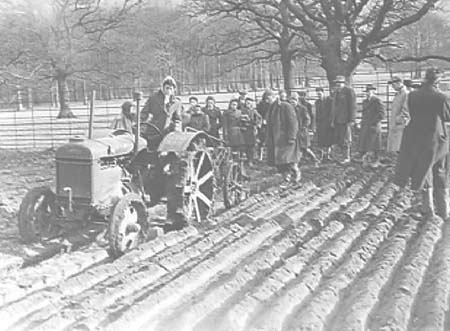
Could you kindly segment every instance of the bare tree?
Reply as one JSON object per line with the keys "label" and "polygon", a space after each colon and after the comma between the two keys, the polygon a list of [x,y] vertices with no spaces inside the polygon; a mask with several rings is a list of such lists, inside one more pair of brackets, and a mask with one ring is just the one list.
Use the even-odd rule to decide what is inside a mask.
{"label": "bare tree", "polygon": [[[22,24],[17,28],[29,38],[28,42],[23,45],[20,59],[24,60],[29,71],[28,75],[33,74],[34,78],[45,80],[56,81],[58,89],[58,96],[60,107],[59,117],[73,117],[67,99],[67,79],[72,76],[85,77],[94,72],[102,72],[102,55],[109,50],[103,42],[105,35],[121,26],[126,20],[129,13],[139,5],[143,0],[122,0],[113,5],[103,0],[54,0],[47,14],[36,13],[32,8],[21,5],[15,5],[12,17],[19,18]],[[34,24],[24,24],[24,18]]]}
{"label": "bare tree", "polygon": [[275,60],[281,62],[285,89],[290,90],[293,84],[293,60],[298,56],[314,56],[303,35],[290,27],[294,24],[295,19],[284,2],[272,0],[247,1],[239,0],[222,0],[218,1],[192,0],[187,4],[192,16],[206,16],[210,18],[205,24],[209,25],[218,24],[222,29],[209,30],[211,34],[206,37],[205,54],[211,56],[235,54],[241,52],[246,56],[240,61],[235,63],[234,67],[246,65],[261,60]]}
{"label": "bare tree", "polygon": [[338,75],[343,75],[350,79],[357,66],[364,60],[378,55],[379,50],[388,47],[393,44],[389,38],[397,31],[418,21],[434,8],[439,0],[382,0],[378,1],[364,0],[281,0],[298,20],[298,24],[292,24],[291,28],[308,36],[316,48],[321,57],[321,66],[326,70],[327,76],[330,81]]}

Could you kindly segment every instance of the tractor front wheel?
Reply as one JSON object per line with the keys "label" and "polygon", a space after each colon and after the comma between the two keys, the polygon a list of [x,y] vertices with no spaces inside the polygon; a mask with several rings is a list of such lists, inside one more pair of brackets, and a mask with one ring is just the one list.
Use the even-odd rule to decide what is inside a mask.
{"label": "tractor front wheel", "polygon": [[118,257],[124,254],[124,253],[137,247],[139,243],[143,242],[145,238],[145,229],[147,222],[146,208],[141,198],[136,193],[128,193],[122,197],[113,208],[110,218],[109,233],[109,252],[112,257]]}
{"label": "tractor front wheel", "polygon": [[18,214],[18,222],[19,234],[24,241],[29,243],[38,241],[42,239],[48,238],[58,234],[61,228],[54,223],[53,219],[56,214],[55,201],[55,195],[49,187],[38,187],[30,190],[25,196],[20,206]]}

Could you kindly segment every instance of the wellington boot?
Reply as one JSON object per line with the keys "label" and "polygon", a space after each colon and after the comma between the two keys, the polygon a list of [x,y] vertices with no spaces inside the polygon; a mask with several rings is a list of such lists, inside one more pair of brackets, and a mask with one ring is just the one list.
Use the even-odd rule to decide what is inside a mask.
{"label": "wellington boot", "polygon": [[448,219],[449,215],[449,189],[434,189],[433,193],[434,197],[435,207],[436,214],[442,218],[444,220]]}

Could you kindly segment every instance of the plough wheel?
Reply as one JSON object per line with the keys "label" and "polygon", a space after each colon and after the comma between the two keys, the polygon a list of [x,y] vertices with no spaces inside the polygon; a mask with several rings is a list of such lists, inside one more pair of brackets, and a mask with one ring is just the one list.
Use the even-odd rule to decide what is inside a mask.
{"label": "plough wheel", "polygon": [[175,223],[176,228],[184,227],[186,224],[199,223],[208,217],[212,208],[214,184],[213,167],[211,159],[208,153],[204,151],[191,152],[184,158],[176,158],[171,164],[171,174],[168,179],[167,198],[167,206],[168,218]]}
{"label": "plough wheel", "polygon": [[144,241],[145,225],[146,227],[147,218],[145,206],[140,197],[134,193],[126,193],[116,204],[113,208],[110,218],[109,239],[110,255],[114,257],[120,256],[126,252],[136,247],[139,243]]}
{"label": "plough wheel", "polygon": [[246,188],[246,184],[243,173],[241,163],[231,161],[225,165],[224,171],[223,192],[224,204],[226,208],[230,208],[237,205],[246,199],[247,192]]}
{"label": "plough wheel", "polygon": [[56,211],[55,204],[55,195],[49,187],[38,187],[30,190],[25,196],[20,206],[18,214],[18,223],[19,233],[22,239],[26,242],[35,242],[44,238],[48,238],[57,234],[61,229],[61,227],[55,224],[52,219],[55,215]]}

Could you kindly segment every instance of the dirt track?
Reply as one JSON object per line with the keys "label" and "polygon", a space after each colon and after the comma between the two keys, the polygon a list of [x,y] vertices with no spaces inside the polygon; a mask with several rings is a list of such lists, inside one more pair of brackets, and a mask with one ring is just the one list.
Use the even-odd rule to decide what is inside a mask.
{"label": "dirt track", "polygon": [[[389,183],[390,169],[366,173],[357,164],[345,168],[330,165],[316,169],[306,168],[301,185],[282,189],[275,186],[253,196],[236,208],[220,213],[213,224],[203,229],[187,228],[180,232],[169,233],[114,261],[110,259],[101,243],[93,240],[76,247],[64,242],[47,243],[43,245],[23,245],[18,239],[14,216],[22,195],[28,187],[52,182],[51,154],[25,155],[19,156],[22,166],[17,168],[13,159],[0,170],[0,178],[4,183],[0,198],[1,253],[4,257],[0,266],[0,329],[13,330],[315,330],[449,330],[450,258],[450,225],[437,218],[425,221],[413,219],[408,211],[417,204],[412,194],[399,192]],[[73,249],[61,254],[53,253]]]}

